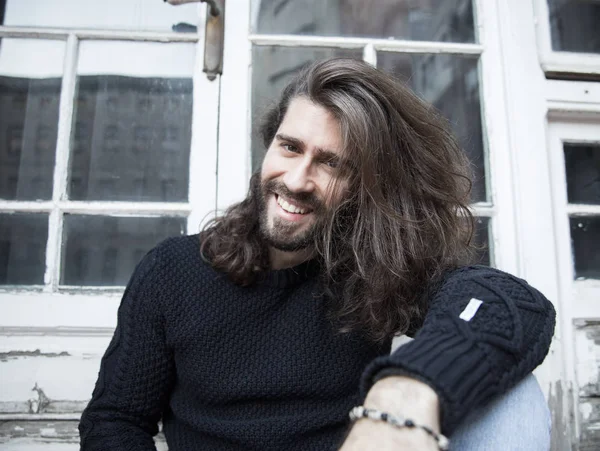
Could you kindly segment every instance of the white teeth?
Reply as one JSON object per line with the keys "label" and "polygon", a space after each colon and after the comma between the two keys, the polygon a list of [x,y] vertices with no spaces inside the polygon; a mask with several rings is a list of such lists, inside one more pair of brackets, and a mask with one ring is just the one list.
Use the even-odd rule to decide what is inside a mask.
{"label": "white teeth", "polygon": [[278,195],[277,202],[285,211],[291,212],[289,213],[305,214],[308,212],[307,211],[290,204],[279,196]]}

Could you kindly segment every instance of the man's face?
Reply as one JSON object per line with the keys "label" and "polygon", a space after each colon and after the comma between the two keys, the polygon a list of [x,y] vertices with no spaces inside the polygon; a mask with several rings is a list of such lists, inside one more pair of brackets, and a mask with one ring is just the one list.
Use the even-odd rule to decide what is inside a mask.
{"label": "man's face", "polygon": [[336,190],[336,196],[329,192],[331,185],[336,179],[340,162],[342,144],[339,122],[329,111],[305,98],[297,97],[290,102],[287,112],[266,154],[261,170],[260,211],[260,228],[262,236],[272,247],[284,251],[295,251],[304,249],[311,245],[327,209],[332,208],[340,199],[340,190]]}

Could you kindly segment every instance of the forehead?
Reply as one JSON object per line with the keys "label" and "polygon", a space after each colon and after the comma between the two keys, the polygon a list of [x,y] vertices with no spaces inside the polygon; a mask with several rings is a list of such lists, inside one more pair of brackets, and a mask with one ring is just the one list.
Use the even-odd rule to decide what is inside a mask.
{"label": "forehead", "polygon": [[283,120],[281,123],[277,132],[286,135],[290,136],[301,141],[308,147],[315,147],[327,150],[334,153],[341,153],[342,144],[340,123],[331,112],[324,107],[315,103],[304,97],[296,97],[290,102]]}

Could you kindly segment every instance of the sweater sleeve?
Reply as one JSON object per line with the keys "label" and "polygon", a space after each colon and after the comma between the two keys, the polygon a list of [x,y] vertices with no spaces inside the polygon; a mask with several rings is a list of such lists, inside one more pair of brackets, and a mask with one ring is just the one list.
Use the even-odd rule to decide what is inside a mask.
{"label": "sweater sleeve", "polygon": [[555,311],[550,301],[523,280],[495,269],[479,266],[461,268],[449,274],[430,301],[429,310],[423,325],[412,341],[400,347],[391,355],[378,358],[369,365],[363,375],[361,387],[364,396],[375,381],[385,376],[404,374],[428,383],[440,397],[442,431],[450,435],[463,418],[474,409],[485,404],[494,396],[507,391],[539,365],[548,353],[555,326]]}
{"label": "sweater sleeve", "polygon": [[102,450],[121,451],[146,451],[155,450],[153,437],[158,431],[158,423],[168,400],[174,377],[174,364],[165,340],[163,316],[160,307],[160,291],[156,282],[159,271],[158,250],[156,249],[146,255],[138,265],[124,293],[118,312],[117,326],[109,346],[102,359],[98,378],[91,400],[82,415],[79,427],[82,451],[98,451]]}

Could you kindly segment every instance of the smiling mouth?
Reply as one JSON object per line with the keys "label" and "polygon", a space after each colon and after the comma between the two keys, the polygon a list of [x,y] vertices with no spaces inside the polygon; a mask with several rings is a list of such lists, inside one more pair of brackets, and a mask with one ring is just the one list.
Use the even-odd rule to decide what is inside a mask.
{"label": "smiling mouth", "polygon": [[276,194],[276,201],[279,206],[285,211],[292,214],[306,215],[312,212],[312,209],[297,206],[287,201],[280,196]]}

